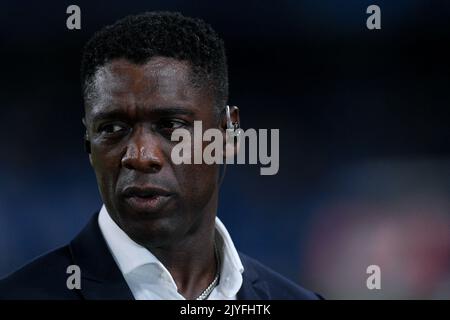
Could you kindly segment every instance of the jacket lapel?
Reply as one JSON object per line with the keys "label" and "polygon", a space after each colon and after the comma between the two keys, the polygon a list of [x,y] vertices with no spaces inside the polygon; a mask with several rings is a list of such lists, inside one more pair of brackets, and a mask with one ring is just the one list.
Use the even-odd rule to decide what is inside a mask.
{"label": "jacket lapel", "polygon": [[80,293],[86,299],[97,299],[133,300],[134,298],[122,274],[114,260],[102,235],[98,223],[98,213],[93,216],[88,224],[70,244],[70,248],[73,259],[80,268],[82,277]]}
{"label": "jacket lapel", "polygon": [[244,267],[243,278],[243,283],[241,288],[237,294],[237,300],[270,300],[269,289],[265,281],[261,280],[257,272],[249,258],[241,253],[239,253],[242,263]]}

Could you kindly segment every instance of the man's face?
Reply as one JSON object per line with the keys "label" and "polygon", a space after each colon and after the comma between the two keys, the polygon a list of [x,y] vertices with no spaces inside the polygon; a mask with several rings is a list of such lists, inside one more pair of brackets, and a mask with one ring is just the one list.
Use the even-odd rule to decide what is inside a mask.
{"label": "man's face", "polygon": [[214,99],[208,90],[194,87],[190,81],[190,68],[188,64],[178,60],[162,57],[155,57],[145,64],[137,65],[123,59],[114,60],[98,70],[95,76],[95,91],[94,98],[86,108],[85,120],[91,147],[91,163],[94,169],[102,198],[113,220],[134,240],[139,243],[156,247],[166,245],[184,238],[214,216],[217,205],[217,185],[218,169],[216,165],[196,164],[175,165],[171,160],[171,150],[178,142],[171,142],[171,133],[177,128],[184,128],[193,133],[193,120],[202,120],[203,130],[220,126],[214,106]]}

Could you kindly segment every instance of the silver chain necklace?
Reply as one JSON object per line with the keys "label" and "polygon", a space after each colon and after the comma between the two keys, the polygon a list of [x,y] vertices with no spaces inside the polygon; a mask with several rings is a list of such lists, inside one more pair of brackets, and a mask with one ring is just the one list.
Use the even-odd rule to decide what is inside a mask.
{"label": "silver chain necklace", "polygon": [[213,290],[217,285],[219,281],[220,273],[220,258],[219,253],[217,248],[216,243],[214,243],[215,255],[217,266],[216,275],[214,279],[210,284],[196,299],[197,300],[206,300],[209,296]]}

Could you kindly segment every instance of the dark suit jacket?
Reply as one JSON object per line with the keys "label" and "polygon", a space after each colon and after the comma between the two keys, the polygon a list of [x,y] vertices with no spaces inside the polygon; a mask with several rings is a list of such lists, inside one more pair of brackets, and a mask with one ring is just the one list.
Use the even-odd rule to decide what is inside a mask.
{"label": "dark suit jacket", "polygon": [[[114,260],[100,231],[96,214],[74,240],[67,245],[40,257],[0,281],[0,299],[134,299],[132,294],[124,278]],[[237,299],[248,300],[289,299],[320,299],[319,295],[302,288],[261,264],[255,260],[239,252],[245,270],[243,274],[243,284],[237,295]],[[81,270],[81,289],[69,290],[66,285],[67,279],[70,275],[66,272],[68,265],[78,265]]]}

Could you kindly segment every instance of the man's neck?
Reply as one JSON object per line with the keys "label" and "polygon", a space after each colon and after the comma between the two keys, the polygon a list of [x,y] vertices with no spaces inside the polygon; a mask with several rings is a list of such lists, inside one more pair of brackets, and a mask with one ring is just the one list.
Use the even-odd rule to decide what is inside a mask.
{"label": "man's neck", "polygon": [[216,276],[218,267],[216,262],[215,251],[215,215],[211,215],[203,220],[197,230],[181,240],[166,247],[161,248],[147,247],[169,271],[177,285],[178,292],[187,299],[195,299],[209,286]]}

